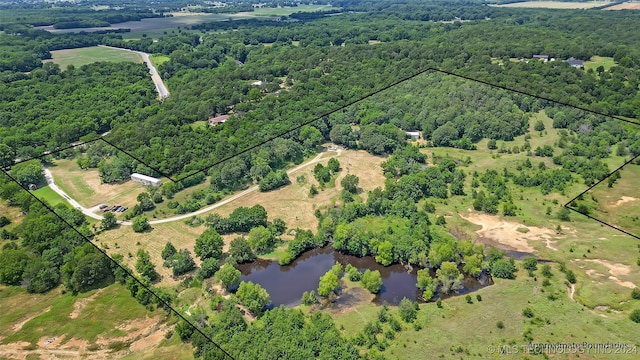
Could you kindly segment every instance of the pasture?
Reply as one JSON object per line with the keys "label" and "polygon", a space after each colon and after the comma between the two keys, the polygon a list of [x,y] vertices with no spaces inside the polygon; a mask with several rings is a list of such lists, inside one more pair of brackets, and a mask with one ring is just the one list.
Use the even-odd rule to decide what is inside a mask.
{"label": "pasture", "polygon": [[559,9],[587,9],[591,8],[604,6],[613,3],[608,1],[599,1],[577,2],[551,1],[527,1],[523,2],[519,2],[497,5],[489,5],[491,6],[513,8],[536,8]]}
{"label": "pasture", "polygon": [[97,46],[96,46],[82,48],[51,51],[52,59],[48,60],[44,60],[44,62],[52,62],[59,65],[61,69],[66,69],[70,64],[76,67],[97,62],[130,62],[141,63],[142,59],[139,55],[130,51]]}
{"label": "pasture", "polygon": [[592,69],[595,71],[600,66],[604,66],[602,67],[606,70],[604,71],[609,71],[612,66],[616,65],[615,61],[610,57],[606,57],[594,56],[589,60],[584,62],[584,69],[587,70]]}
{"label": "pasture", "polygon": [[98,169],[82,170],[75,161],[69,160],[56,160],[54,166],[49,168],[53,176],[55,183],[66,193],[75,200],[85,207],[92,207],[103,203],[113,205],[117,203],[123,206],[132,207],[136,202],[137,195],[144,190],[144,186],[131,180],[120,184],[103,184],[100,179]]}

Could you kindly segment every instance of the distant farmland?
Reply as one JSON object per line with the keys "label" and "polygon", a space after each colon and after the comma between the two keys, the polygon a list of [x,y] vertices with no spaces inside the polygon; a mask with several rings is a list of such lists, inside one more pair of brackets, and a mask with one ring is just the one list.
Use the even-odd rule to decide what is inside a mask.
{"label": "distant farmland", "polygon": [[52,62],[58,64],[61,69],[65,69],[69,65],[73,65],[77,67],[88,64],[101,61],[116,62],[133,62],[142,63],[142,58],[137,54],[130,51],[97,46],[89,47],[74,49],[70,49],[51,51],[52,56],[52,60],[45,60],[45,62]]}
{"label": "distant farmland", "polygon": [[629,2],[625,3],[619,4],[603,9],[604,10],[640,10],[640,2]]}
{"label": "distant farmland", "polygon": [[604,6],[613,2],[607,1],[574,2],[552,1],[528,1],[526,2],[521,2],[497,5],[490,5],[498,7],[521,8],[538,8],[561,9],[585,9]]}

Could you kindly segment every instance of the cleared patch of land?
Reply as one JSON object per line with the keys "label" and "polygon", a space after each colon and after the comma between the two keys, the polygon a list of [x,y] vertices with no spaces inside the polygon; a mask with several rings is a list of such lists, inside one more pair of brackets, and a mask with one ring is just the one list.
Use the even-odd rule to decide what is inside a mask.
{"label": "cleared patch of land", "polygon": [[561,9],[585,9],[597,7],[604,6],[612,2],[606,1],[573,2],[553,1],[527,1],[525,2],[521,2],[497,5],[490,5],[498,7],[521,8],[538,8]]}
{"label": "cleared patch of land", "polygon": [[587,70],[592,69],[595,71],[599,66],[603,66],[603,67],[607,72],[612,66],[616,65],[614,59],[611,57],[609,57],[593,56],[589,61],[585,61],[584,64],[584,69]]}
{"label": "cleared patch of land", "polygon": [[[39,358],[44,359],[73,358],[112,359],[119,358],[133,350],[141,350],[145,352],[161,351],[164,342],[173,342],[166,347],[171,351],[179,353],[174,339],[166,340],[164,336],[171,326],[164,321],[164,311],[149,312],[132,297],[124,286],[114,284],[99,290],[95,290],[75,296],[69,293],[61,294],[60,288],[54,289],[45,294],[29,294],[17,287],[3,287],[0,291],[0,308],[11,311],[0,311],[0,321],[3,325],[0,329],[0,358],[21,359]],[[189,346],[185,345],[187,352],[191,351]]]}
{"label": "cleared patch of land", "polygon": [[[229,215],[236,208],[242,206],[250,207],[257,204],[264,206],[268,213],[270,219],[278,217],[283,219],[289,228],[301,228],[315,231],[317,227],[317,219],[314,215],[315,208],[333,205],[339,200],[340,180],[347,174],[352,174],[359,177],[359,187],[363,189],[361,196],[366,196],[365,192],[384,185],[384,178],[380,164],[386,159],[371,155],[364,151],[343,150],[337,158],[342,168],[335,181],[336,187],[326,187],[323,191],[313,176],[313,166],[306,167],[290,175],[291,185],[269,192],[254,192],[215,210],[215,212],[225,216]],[[319,188],[319,193],[313,197],[309,198],[309,191],[312,184]],[[329,157],[336,154],[331,152],[326,152],[327,160],[319,162],[326,166]],[[297,178],[304,175],[304,183],[298,183]]]}
{"label": "cleared patch of land", "polygon": [[73,160],[59,160],[55,162],[55,166],[49,167],[55,182],[61,189],[83,206],[90,208],[100,204],[116,205],[116,203],[123,206],[131,207],[136,204],[136,198],[139,193],[144,191],[144,186],[131,180],[120,184],[103,184],[100,179],[98,169],[83,170]]}
{"label": "cleared patch of land", "polygon": [[62,198],[59,194],[54,191],[48,186],[45,186],[40,188],[33,191],[32,192],[35,196],[42,200],[46,201],[49,205],[53,207],[60,203],[66,203],[66,200]]}
{"label": "cleared patch of land", "polygon": [[91,47],[51,51],[52,59],[43,61],[46,62],[52,62],[58,64],[61,69],[65,69],[70,65],[77,67],[88,64],[98,62],[132,62],[141,63],[142,59],[139,55],[130,51],[116,49],[97,46]]}
{"label": "cleared patch of land", "polygon": [[169,56],[161,55],[150,55],[150,60],[154,66],[155,67],[157,68],[160,65],[170,60]]}
{"label": "cleared patch of land", "polygon": [[625,3],[619,4],[609,7],[602,9],[604,10],[640,10],[640,3],[636,2],[629,2]]}

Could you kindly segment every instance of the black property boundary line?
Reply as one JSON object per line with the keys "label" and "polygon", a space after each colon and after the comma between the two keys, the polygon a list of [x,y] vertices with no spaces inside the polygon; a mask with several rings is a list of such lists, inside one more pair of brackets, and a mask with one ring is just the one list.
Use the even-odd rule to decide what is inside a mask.
{"label": "black property boundary line", "polygon": [[[573,105],[523,91],[496,84],[447,71],[431,67],[417,72],[409,76],[385,86],[362,97],[300,124],[238,152],[234,155],[229,156],[193,173],[178,179],[174,179],[137,158],[127,151],[113,144],[102,136],[88,141],[78,142],[68,146],[54,150],[32,158],[13,162],[11,165],[2,168],[2,172],[10,179],[22,187],[20,183],[8,173],[7,168],[26,161],[34,160],[69,149],[86,145],[100,140],[131,157],[135,160],[160,174],[175,183],[208,170],[213,167],[265,144],[275,139],[286,135],[302,127],[313,123],[323,118],[339,111],[425,73],[432,71],[487,85],[492,87],[531,97],[559,105],[565,106],[597,115],[607,117],[636,125],[640,124],[614,115],[609,115],[578,106]],[[46,203],[31,192],[23,188],[30,195],[86,241],[115,264],[147,291],[157,298],[164,307],[170,310],[206,339],[210,341],[214,346],[230,359],[235,359],[200,329],[187,319],[146,285],[137,278],[123,266],[114,260],[71,224],[58,214]],[[589,218],[622,232],[635,238],[640,239],[639,237],[593,217],[583,214]],[[609,174],[605,179],[638,157],[639,154]],[[604,180],[604,178],[580,194],[582,195]],[[576,198],[566,203],[564,207],[581,214],[567,205]]]}
{"label": "black property boundary line", "polygon": [[588,214],[583,213],[571,207],[570,204],[581,196],[593,189],[605,180],[612,176],[618,171],[623,169],[624,167],[640,157],[640,155],[636,155],[614,170],[602,179],[579,194],[570,200],[565,204],[563,206],[568,209],[577,213],[585,216],[590,219],[598,222],[602,224],[624,233],[637,239],[640,240],[640,236],[631,233],[615,226],[599,219]]}

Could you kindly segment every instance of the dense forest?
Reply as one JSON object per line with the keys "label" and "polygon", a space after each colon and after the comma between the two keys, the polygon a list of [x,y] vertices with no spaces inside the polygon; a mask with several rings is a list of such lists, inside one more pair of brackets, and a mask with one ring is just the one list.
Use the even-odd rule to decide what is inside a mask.
{"label": "dense forest", "polygon": [[[54,10],[48,4],[12,4],[0,6],[0,164],[15,181],[0,175],[0,198],[25,216],[15,227],[7,217],[1,217],[0,283],[40,294],[60,285],[74,294],[119,281],[139,302],[151,308],[169,305],[174,299],[171,292],[154,287],[159,278],[147,251],[136,253],[139,282],[127,276],[121,257],[110,260],[83,238],[115,227],[115,217],[106,217],[101,224],[91,225],[79,211],[63,205],[44,206],[22,188],[46,183],[40,166],[58,158],[73,158],[82,169],[97,168],[104,184],[127,180],[132,172],[179,179],[138,195],[136,205],[125,215],[137,233],[150,230],[146,215],[164,200],[175,214],[191,213],[253,183],[266,192],[291,183],[285,169],[314,155],[325,141],[383,157],[384,186],[368,192],[364,202],[359,196],[358,177],[345,175],[338,206],[316,210],[318,229],[299,230],[278,255],[280,264],[289,264],[305,250],[328,245],[345,254],[372,256],[384,266],[398,263],[448,271],[437,279],[418,277],[424,301],[459,287],[461,275],[512,278],[516,267],[500,253],[489,253],[446,232],[444,216],[434,216],[435,202],[471,196],[475,211],[514,217],[520,210],[514,203],[514,187],[535,188],[543,194],[563,194],[572,183],[594,184],[609,175],[608,157],[640,155],[640,135],[635,124],[640,116],[640,39],[636,35],[640,13],[591,10],[585,11],[499,8],[480,5],[480,1],[341,1],[331,3],[342,11],[295,14],[275,20],[239,20],[205,23],[152,38],[125,41],[117,31],[55,35],[33,26],[86,27],[159,16],[187,5],[203,5],[206,12],[223,12],[254,9],[249,2],[235,1],[226,8],[207,8],[205,2],[159,2],[153,12],[134,0],[127,9],[100,11],[64,4]],[[227,217],[209,215],[204,222],[207,229],[196,241],[194,252],[201,262],[195,277],[200,280],[216,277],[236,296],[227,301],[217,296],[210,305],[217,315],[209,319],[199,312],[190,317],[200,331],[220,344],[236,358],[376,358],[385,345],[364,335],[346,340],[326,313],[307,315],[296,309],[266,309],[270,298],[258,284],[240,283],[235,264],[250,261],[279,245],[287,225],[280,219],[269,219],[264,207],[238,208]],[[169,56],[158,68],[172,95],[160,103],[144,65],[106,62],[67,68],[41,61],[51,57],[50,51],[97,45],[110,45]],[[465,160],[425,155],[423,148],[444,147],[476,151],[484,139],[494,153],[522,153],[528,156],[513,169],[468,171]],[[553,144],[531,148],[530,117],[542,112],[549,117],[560,138]],[[208,359],[225,358],[201,333],[182,321],[175,327],[182,340],[193,343],[196,355]],[[197,269],[189,249],[175,249],[169,242],[162,253],[164,264],[178,277]],[[609,68],[577,69],[562,61],[570,57],[587,60],[593,56],[610,57],[615,64]],[[341,170],[338,161],[313,169],[321,186]],[[58,152],[53,150],[108,132],[104,140]],[[223,261],[222,235],[241,234],[231,242],[228,260]],[[418,131],[426,140],[420,147],[407,143],[406,131]],[[180,203],[173,198],[179,191],[207,183]],[[222,114],[231,115],[223,125],[206,126],[207,118]],[[506,148],[503,143],[524,135],[524,145]],[[237,305],[245,306],[257,320],[248,323]],[[531,60],[534,54],[545,54],[557,60],[547,62]],[[15,165],[13,160],[33,158],[49,151],[52,155]],[[382,230],[370,230],[370,221],[386,224]],[[568,218],[565,210],[552,215],[561,220]],[[292,5],[286,2],[268,2],[265,6]],[[536,133],[546,130],[541,123],[534,126]],[[492,87],[463,77],[498,85]]]}

